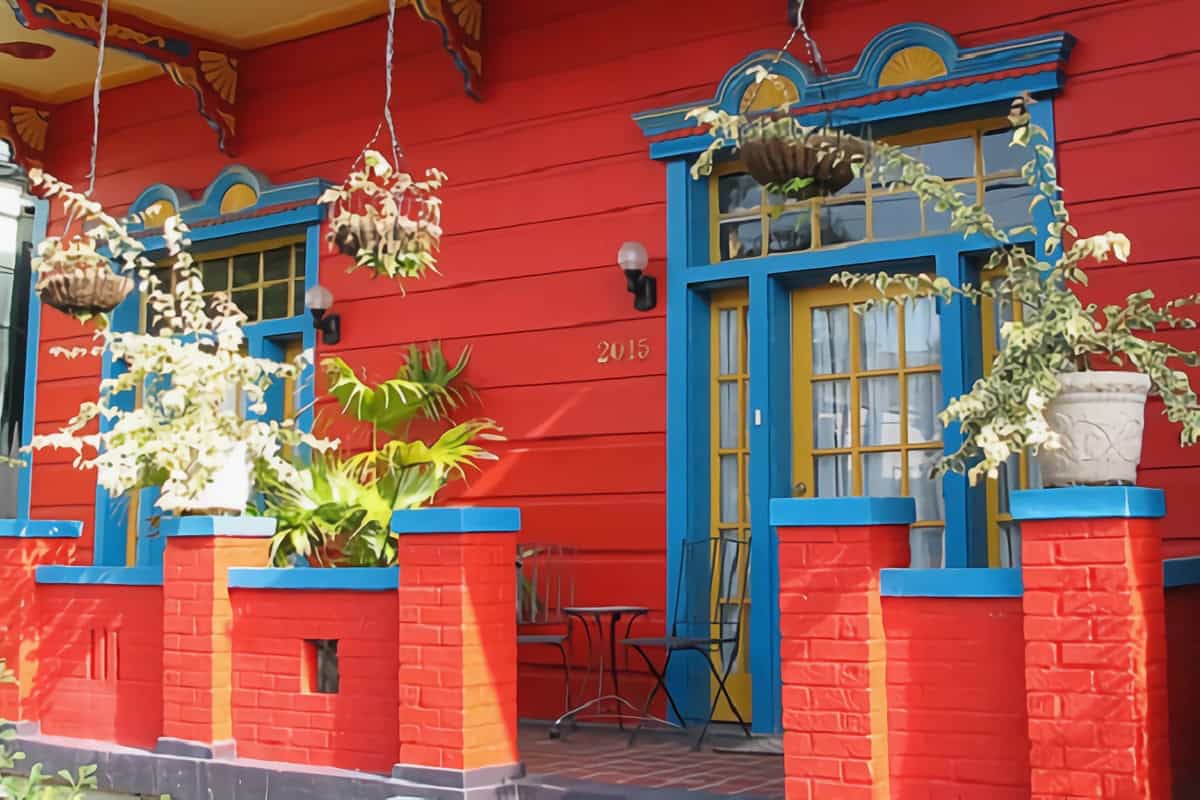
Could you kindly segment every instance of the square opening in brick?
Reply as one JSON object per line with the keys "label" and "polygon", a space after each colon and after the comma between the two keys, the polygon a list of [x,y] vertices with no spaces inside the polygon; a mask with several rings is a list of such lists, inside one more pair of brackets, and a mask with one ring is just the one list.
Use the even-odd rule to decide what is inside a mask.
{"label": "square opening in brick", "polygon": [[90,629],[90,647],[86,655],[86,673],[89,680],[102,681],[116,681],[119,677],[118,632],[101,629]]}
{"label": "square opening in brick", "polygon": [[302,687],[307,694],[338,694],[340,681],[338,658],[338,640],[328,639],[306,639],[304,643],[302,666]]}

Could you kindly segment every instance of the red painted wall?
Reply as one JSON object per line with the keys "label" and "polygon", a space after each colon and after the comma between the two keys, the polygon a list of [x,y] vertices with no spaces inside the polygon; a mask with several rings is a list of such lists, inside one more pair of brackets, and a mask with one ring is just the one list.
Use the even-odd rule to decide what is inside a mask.
{"label": "red painted wall", "polygon": [[162,591],[160,587],[38,585],[36,601],[38,668],[34,694],[43,733],[109,741],[121,744],[152,748],[161,734],[162,714]]}
{"label": "red painted wall", "polygon": [[1029,741],[1027,731],[1021,598],[973,599],[911,598],[889,597],[882,599],[887,648],[889,754],[893,800],[939,797],[968,797],[974,800],[1018,800],[1029,797]]}
{"label": "red painted wall", "polygon": [[1200,796],[1200,682],[1197,671],[1200,660],[1200,639],[1196,634],[1196,622],[1200,615],[1200,585],[1166,590],[1166,624],[1168,659],[1168,692],[1171,760],[1174,797],[1181,798]]}
{"label": "red painted wall", "polygon": [[[536,0],[514,0],[488,8],[487,101],[481,105],[467,98],[433,27],[404,12],[398,18],[397,121],[412,170],[435,165],[448,172],[442,276],[407,285],[407,298],[386,283],[344,274],[344,258],[325,258],[321,279],[334,291],[345,331],[338,352],[376,377],[390,374],[405,342],[441,339],[452,354],[468,343],[476,349],[468,377],[480,389],[482,410],[505,425],[510,440],[497,448],[502,459],[449,498],[520,505],[525,511],[524,539],[576,545],[584,550],[577,571],[580,602],[644,603],[655,611],[640,629],[661,631],[664,620],[664,446],[665,176],[628,115],[650,107],[708,97],[727,69],[750,52],[783,43],[789,31],[780,0],[696,0],[684,14],[674,4],[621,0],[555,5]],[[1200,163],[1186,155],[1200,128],[1200,93],[1177,90],[1200,72],[1200,55],[1192,29],[1194,0],[1145,0],[1100,4],[1076,0],[989,4],[899,0],[861,0],[852,5],[810,4],[812,30],[832,70],[850,69],[869,38],[889,26],[919,19],[945,28],[968,46],[1063,29],[1078,37],[1065,92],[1054,107],[1062,176],[1081,231],[1123,230],[1133,239],[1133,264],[1096,267],[1089,296],[1102,301],[1150,283],[1171,293],[1200,291],[1197,246],[1181,221],[1200,213]],[[338,181],[379,120],[383,24],[378,20],[245,55],[239,77],[243,149],[238,159],[279,183],[318,176]],[[120,210],[150,184],[163,181],[199,192],[227,163],[188,94],[165,79],[105,92],[96,197]],[[49,346],[86,343],[76,323],[48,310],[43,321],[37,421],[42,430],[62,421],[94,383],[98,362],[49,359]],[[33,515],[83,519],[91,537],[94,480],[73,470],[65,457],[42,454],[35,463]],[[1166,488],[1173,504],[1200,490],[1200,453],[1175,446],[1174,433],[1152,406],[1141,482]],[[89,105],[81,100],[55,112],[46,165],[62,178],[79,182],[85,171]],[[660,307],[649,315],[635,312],[614,264],[616,248],[627,238],[646,242],[660,286]],[[522,714],[550,717],[561,703],[555,671],[529,650],[522,673]],[[652,353],[643,361],[597,364],[600,341],[647,337]],[[1166,556],[1197,550],[1196,532],[1176,515]],[[1182,343],[1200,344],[1200,333],[1176,333]]]}
{"label": "red painted wall", "polygon": [[[387,773],[397,760],[398,650],[398,598],[395,592],[297,591],[234,589],[230,592],[233,608],[233,729],[239,757],[283,761]],[[306,639],[337,639],[340,682],[338,694],[313,694],[302,678],[303,647]]]}

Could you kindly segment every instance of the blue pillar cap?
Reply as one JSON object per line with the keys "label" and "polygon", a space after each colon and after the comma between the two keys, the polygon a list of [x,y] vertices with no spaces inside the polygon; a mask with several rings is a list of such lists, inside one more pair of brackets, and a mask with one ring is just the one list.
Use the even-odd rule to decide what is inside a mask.
{"label": "blue pillar cap", "polygon": [[394,511],[391,520],[391,531],[398,534],[479,533],[519,532],[521,526],[520,508],[512,507],[440,507]]}
{"label": "blue pillar cap", "polygon": [[908,497],[851,497],[829,498],[775,498],[770,501],[770,524],[774,527],[840,527],[890,525],[911,525],[915,520],[915,501]]}
{"label": "blue pillar cap", "polygon": [[274,535],[276,528],[276,520],[270,517],[240,516],[204,516],[163,517],[160,522],[160,529],[164,537],[222,537],[245,538],[268,538]]}
{"label": "blue pillar cap", "polygon": [[1160,518],[1166,515],[1165,495],[1161,489],[1131,486],[1079,486],[1075,487],[1013,491],[1010,496],[1012,519],[1019,521],[1070,519],[1135,518]]}
{"label": "blue pillar cap", "polygon": [[0,519],[0,538],[25,538],[29,539],[42,538],[56,539],[81,537],[83,523],[79,521],[62,521],[19,519]]}

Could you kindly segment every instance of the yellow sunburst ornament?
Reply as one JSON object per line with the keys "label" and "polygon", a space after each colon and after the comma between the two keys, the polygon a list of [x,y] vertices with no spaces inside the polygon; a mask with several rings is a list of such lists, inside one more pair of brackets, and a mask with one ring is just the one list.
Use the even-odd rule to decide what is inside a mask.
{"label": "yellow sunburst ornament", "polygon": [[930,48],[922,46],[913,46],[903,49],[892,55],[880,73],[879,87],[895,86],[919,82],[947,75],[948,70],[944,61],[939,54]]}
{"label": "yellow sunburst ornament", "polygon": [[12,106],[11,111],[13,123],[21,140],[32,149],[40,152],[44,150],[49,121],[49,113],[35,108],[23,106]]}
{"label": "yellow sunburst ornament", "polygon": [[479,40],[482,26],[482,0],[452,0],[451,8],[456,17],[461,28],[474,40]]}
{"label": "yellow sunburst ornament", "polygon": [[237,87],[237,61],[226,54],[210,51],[200,51],[198,56],[204,77],[224,101],[231,104],[235,102]]}

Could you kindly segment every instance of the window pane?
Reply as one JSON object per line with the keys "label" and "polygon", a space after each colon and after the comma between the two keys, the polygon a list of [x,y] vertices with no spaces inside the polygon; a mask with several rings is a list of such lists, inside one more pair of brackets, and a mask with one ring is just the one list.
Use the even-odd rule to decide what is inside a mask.
{"label": "window pane", "polygon": [[202,263],[202,282],[206,291],[228,291],[228,262],[224,259],[214,261],[206,261]]}
{"label": "window pane", "polygon": [[[951,230],[951,211],[937,211],[933,205],[926,205],[925,210],[926,233],[941,233]],[[977,190],[974,182],[954,184],[953,188],[961,195],[965,204],[972,205],[977,204]]]}
{"label": "window pane", "polygon": [[871,306],[857,315],[860,327],[860,368],[864,370],[897,369],[899,365],[899,308],[890,302]]}
{"label": "window pane", "polygon": [[813,415],[814,435],[813,448],[818,449],[847,448],[851,446],[850,433],[850,397],[848,380],[814,382],[813,387]]}
{"label": "window pane", "polygon": [[720,461],[719,481],[720,479],[719,494],[720,516],[722,522],[731,522],[735,523],[739,521],[739,505],[738,501],[740,486],[737,455],[722,455]]}
{"label": "window pane", "polygon": [[727,260],[740,258],[755,257],[762,255],[762,223],[760,219],[742,221],[725,222],[720,225],[720,252],[722,260]]}
{"label": "window pane", "polygon": [[770,222],[770,252],[788,252],[806,250],[812,246],[812,240],[810,208],[806,206],[796,211],[783,214]]}
{"label": "window pane", "polygon": [[289,277],[291,262],[291,246],[265,251],[263,255],[263,281],[283,280]]}
{"label": "window pane", "polygon": [[908,461],[909,495],[914,498],[916,509],[916,519],[920,521],[945,520],[944,501],[941,489],[941,478],[932,478],[931,473],[936,463],[942,454],[942,450],[912,450],[907,453]]}
{"label": "window pane", "polygon": [[733,449],[739,447],[739,395],[737,382],[727,381],[719,384],[719,447],[725,449]]}
{"label": "window pane", "polygon": [[1029,224],[1032,218],[1029,209],[1029,205],[1033,197],[1034,190],[1019,178],[1004,180],[990,181],[985,188],[985,205],[994,218],[998,226],[1003,229]]}
{"label": "window pane", "polygon": [[878,194],[872,200],[873,237],[877,239],[886,239],[917,235],[921,230],[921,209],[919,200],[914,193]]}
{"label": "window pane", "polygon": [[305,267],[306,251],[303,243],[298,243],[292,246],[294,253],[294,273],[296,277],[303,277],[306,272]]}
{"label": "window pane", "polygon": [[1021,566],[1021,533],[1019,523],[1001,523],[1000,528],[1000,568],[1013,568]]}
{"label": "window pane", "polygon": [[246,315],[249,323],[258,321],[258,294],[257,290],[252,289],[248,290],[234,291],[232,294],[232,300]]}
{"label": "window pane", "polygon": [[882,377],[863,379],[860,384],[859,408],[861,443],[865,446],[900,444],[900,413],[899,380],[896,376]]}
{"label": "window pane", "polygon": [[738,309],[724,309],[720,311],[718,341],[719,357],[719,371],[721,375],[737,374],[740,360],[739,355],[739,329],[737,324],[739,315]]}
{"label": "window pane", "polygon": [[904,148],[905,152],[927,165],[931,174],[937,175],[948,181],[963,178],[973,177],[975,173],[975,144],[974,137],[916,145]]}
{"label": "window pane", "polygon": [[1032,153],[1028,148],[1010,146],[1012,139],[1012,131],[1008,129],[1003,129],[984,134],[982,138],[982,146],[985,174],[993,174],[1006,171],[1020,171],[1026,162],[1032,158]]}
{"label": "window pane", "polygon": [[907,376],[908,437],[909,443],[919,443],[940,441],[943,434],[943,427],[937,413],[942,409],[942,386],[940,373],[922,373]]}
{"label": "window pane", "polygon": [[922,527],[910,529],[911,568],[920,569],[940,568],[944,566],[944,530],[939,527]]}
{"label": "window pane", "polygon": [[721,214],[738,213],[757,210],[761,206],[762,188],[750,175],[743,173],[719,176],[718,181],[718,209]]}
{"label": "window pane", "polygon": [[249,253],[233,257],[233,286],[238,287],[253,284],[259,282],[259,267],[260,253]]}
{"label": "window pane", "polygon": [[882,452],[863,454],[863,495],[877,497],[900,497],[901,487],[901,454],[897,452]]}
{"label": "window pane", "polygon": [[907,368],[940,364],[940,322],[936,298],[925,297],[906,300],[904,305],[905,325],[905,361]]}
{"label": "window pane", "polygon": [[262,312],[264,320],[285,318],[289,316],[288,295],[288,283],[279,283],[265,287],[262,291]]}
{"label": "window pane", "polygon": [[294,282],[293,287],[292,312],[294,316],[302,315],[305,311],[304,302],[304,296],[305,288],[303,278]]}
{"label": "window pane", "polygon": [[850,371],[849,325],[849,309],[846,305],[814,309],[812,326],[813,342],[813,373],[818,375],[831,374],[843,374]]}
{"label": "window pane", "polygon": [[865,201],[845,203],[821,207],[821,246],[828,246],[843,243],[861,241],[866,238],[866,205]]}
{"label": "window pane", "polygon": [[814,489],[815,497],[845,497],[851,495],[851,457],[847,455],[835,455],[831,456],[819,456],[814,459],[816,485]]}

